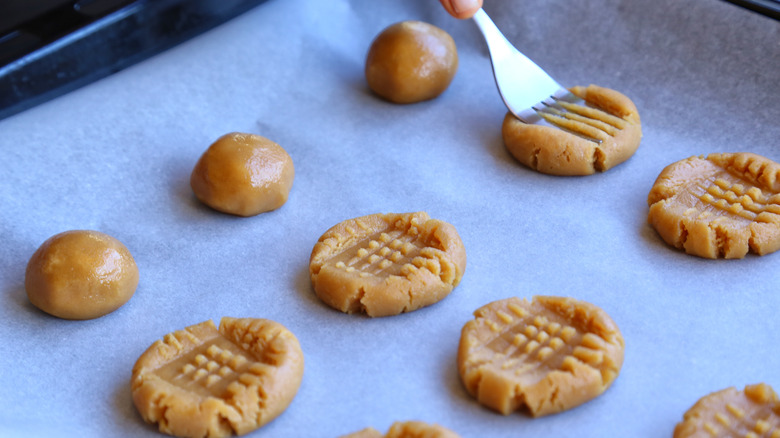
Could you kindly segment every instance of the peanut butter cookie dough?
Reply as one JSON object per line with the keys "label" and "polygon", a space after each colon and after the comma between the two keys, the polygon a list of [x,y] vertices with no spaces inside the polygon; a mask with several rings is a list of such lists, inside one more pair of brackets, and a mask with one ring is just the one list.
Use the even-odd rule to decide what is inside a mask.
{"label": "peanut butter cookie dough", "polygon": [[565,104],[569,113],[568,117],[547,116],[547,121],[561,128],[524,123],[509,113],[504,117],[502,132],[504,143],[509,152],[521,163],[539,172],[554,175],[587,175],[605,171],[625,161],[636,152],[642,136],[640,119],[636,106],[628,97],[612,89],[592,85],[574,87],[569,91],[586,101],[587,106]]}
{"label": "peanut butter cookie dough", "polygon": [[675,427],[673,438],[717,437],[750,438],[780,438],[780,401],[774,390],[768,385],[764,383],[753,385],[747,385],[742,392],[732,387],[704,396],[684,414],[684,420]]}
{"label": "peanut butter cookie dough", "polygon": [[293,400],[301,383],[304,365],[303,355],[297,338],[282,325],[269,320],[249,318],[238,319],[225,317],[221,320],[219,331],[210,320],[167,335],[153,344],[139,358],[133,368],[131,383],[133,402],[145,421],[158,424],[161,432],[180,437],[226,437],[233,434],[243,435],[269,422],[281,414]]}
{"label": "peanut butter cookie dough", "polygon": [[424,212],[399,214],[375,214],[348,220],[335,225],[322,235],[314,247],[310,259],[310,276],[316,295],[331,307],[346,313],[364,312],[371,317],[395,315],[433,304],[444,298],[458,285],[466,267],[466,251],[454,226],[443,221],[432,219]]}
{"label": "peanut butter cookie dough", "polygon": [[648,196],[649,211],[648,220],[666,243],[689,254],[707,258],[742,258],[750,251],[761,256],[780,249],[780,164],[769,159],[752,153],[711,154],[706,157],[692,157],[669,165],[658,176]]}
{"label": "peanut butter cookie dough", "polygon": [[25,275],[25,288],[30,302],[41,310],[59,318],[81,320],[97,318],[114,311],[124,304],[133,296],[139,281],[139,273],[135,261],[127,248],[118,240],[101,232],[86,230],[73,230],[58,234],[45,241],[34,253],[28,263]]}
{"label": "peanut butter cookie dough", "polygon": [[603,310],[592,304],[570,298],[538,296],[530,302],[524,299],[512,298],[492,302],[475,311],[475,319],[466,323],[462,330],[457,361],[462,382],[469,393],[485,406],[506,415],[524,406],[535,417],[556,413],[579,405],[603,393],[616,378],[622,366],[624,354],[624,340],[615,323]]}
{"label": "peanut butter cookie dough", "polygon": [[294,179],[294,166],[291,158],[284,149],[267,138],[257,135],[234,132],[221,137],[209,147],[196,164],[191,175],[190,184],[195,195],[200,201],[214,209],[226,213],[241,216],[252,216],[279,208],[287,201]]}
{"label": "peanut butter cookie dough", "polygon": [[444,427],[434,424],[429,424],[418,421],[409,421],[405,422],[395,422],[385,435],[375,429],[369,428],[350,434],[343,436],[339,438],[459,438],[459,435]]}
{"label": "peanut butter cookie dough", "polygon": [[417,21],[404,21],[390,26],[382,31],[371,44],[365,64],[365,75],[369,88],[382,98],[392,102],[402,104],[419,102],[437,97],[448,87],[455,75],[458,65],[458,58],[455,44],[451,36],[443,30],[428,23]]}

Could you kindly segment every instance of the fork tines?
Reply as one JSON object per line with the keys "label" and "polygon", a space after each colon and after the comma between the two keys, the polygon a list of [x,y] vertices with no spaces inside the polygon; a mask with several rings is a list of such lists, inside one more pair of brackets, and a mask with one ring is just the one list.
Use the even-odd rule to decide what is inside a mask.
{"label": "fork tines", "polygon": [[[627,125],[626,121],[594,107],[587,106],[583,100],[570,94],[563,97],[552,96],[532,109],[548,124],[597,143],[601,143],[609,138],[614,136]],[[542,125],[541,120],[533,123]]]}

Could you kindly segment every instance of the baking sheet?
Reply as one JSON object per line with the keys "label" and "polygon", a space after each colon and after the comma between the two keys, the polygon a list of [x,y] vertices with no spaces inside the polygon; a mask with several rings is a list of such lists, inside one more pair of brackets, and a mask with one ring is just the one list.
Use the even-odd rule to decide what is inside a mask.
{"label": "baking sheet", "polygon": [[[385,431],[393,421],[414,419],[442,424],[465,437],[668,437],[686,409],[705,393],[764,381],[780,390],[777,310],[780,306],[780,254],[726,261],[699,259],[668,248],[646,223],[648,191],[663,166],[692,155],[749,150],[780,162],[780,23],[719,0],[637,2],[629,0],[487,0],[486,10],[517,47],[567,86],[593,83],[622,91],[637,103],[645,136],[632,159],[601,175],[563,178],[541,175],[519,165],[504,149],[499,131],[505,111],[494,85],[486,49],[474,23],[449,18],[436,1],[274,0],[174,49],[51,102],[0,122],[0,319],[0,436],[159,436],[154,426],[145,424],[132,406],[129,379],[133,362],[155,339],[186,326],[223,316],[272,318],[298,335],[306,358],[304,380],[294,401],[280,417],[251,435],[261,437],[335,437],[370,426]],[[605,394],[575,409],[537,420],[519,413],[503,417],[481,407],[462,389],[454,363],[460,330],[476,308],[496,299],[541,294],[571,296],[598,304],[616,320],[627,342],[622,374]],[[308,257],[317,238],[333,224],[367,213],[422,211],[456,225],[467,250],[468,264],[461,284],[443,302],[405,315],[375,319],[333,311],[315,297],[308,278]],[[134,297],[116,312],[92,321],[62,321],[32,308],[24,294],[24,267],[34,251],[46,238],[68,229],[96,229],[116,237],[132,251],[142,276]],[[280,143],[295,160],[296,177],[289,200],[281,209],[249,219],[216,213],[195,201],[188,177],[198,157],[216,138],[230,131],[257,133]],[[367,91],[363,76],[364,56],[373,37],[388,24],[407,19],[426,20],[450,32],[459,48],[460,68],[450,88],[434,101],[402,106],[382,102]]]}

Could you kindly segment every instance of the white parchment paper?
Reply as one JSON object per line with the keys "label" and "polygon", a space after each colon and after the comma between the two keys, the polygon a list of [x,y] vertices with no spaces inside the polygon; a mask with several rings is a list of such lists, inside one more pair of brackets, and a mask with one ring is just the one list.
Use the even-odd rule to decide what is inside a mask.
{"label": "white parchment paper", "polygon": [[[621,91],[637,103],[645,136],[633,158],[601,175],[567,178],[540,175],[518,164],[505,150],[499,133],[505,110],[496,91],[484,42],[473,22],[451,19],[435,0],[272,0],[209,32],[94,84],[0,122],[0,436],[159,437],[155,427],[144,423],[131,402],[129,379],[134,361],[149,345],[169,332],[222,316],[270,318],[283,324],[299,337],[306,359],[303,386],[286,412],[251,437],[335,437],[370,426],[384,431],[397,419],[439,423],[466,437],[666,437],[698,397],[723,388],[765,382],[780,390],[780,254],[726,261],[698,259],[667,247],[646,223],[648,191],[663,166],[694,155],[748,150],[780,162],[780,23],[719,0],[486,0],[486,10],[516,46],[566,86],[596,84]],[[461,328],[478,306],[510,296],[529,297],[540,294],[571,296],[602,306],[620,326],[627,345],[621,374],[607,393],[573,410],[536,420],[521,413],[502,416],[479,406],[462,388],[454,362]],[[467,249],[468,265],[461,284],[443,302],[405,315],[376,319],[339,313],[320,303],[310,287],[307,258],[322,232],[342,220],[373,213],[421,211],[456,225]],[[116,312],[92,321],[64,321],[44,314],[27,302],[23,274],[30,255],[48,237],[69,229],[96,229],[120,239],[135,256],[142,277],[134,297]],[[200,154],[218,137],[233,130],[259,134],[278,142],[293,158],[297,174],[288,203],[278,210],[249,219],[219,214],[196,202],[189,186],[189,175]],[[368,91],[363,76],[364,58],[372,38],[388,25],[406,19],[426,20],[450,32],[459,48],[460,68],[450,88],[436,100],[402,107],[379,100]]]}

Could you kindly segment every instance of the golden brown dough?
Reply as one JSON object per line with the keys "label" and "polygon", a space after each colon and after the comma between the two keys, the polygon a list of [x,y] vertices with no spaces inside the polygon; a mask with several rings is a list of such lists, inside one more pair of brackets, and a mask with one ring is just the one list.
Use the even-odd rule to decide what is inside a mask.
{"label": "golden brown dough", "polygon": [[294,177],[294,166],[292,160],[285,150],[267,138],[257,135],[234,132],[223,136],[213,143],[200,158],[193,170],[190,181],[194,193],[199,200],[218,211],[241,216],[252,216],[279,208],[287,201]]}
{"label": "golden brown dough", "polygon": [[383,434],[377,430],[371,427],[339,437],[340,438],[384,438]]}
{"label": "golden brown dough", "polygon": [[[578,86],[571,89],[572,93],[586,101],[588,107],[580,106],[572,109],[583,116],[576,119],[551,118],[547,120],[563,126],[566,130],[552,127],[524,123],[508,112],[503,121],[502,134],[506,148],[519,162],[539,172],[554,175],[587,175],[605,171],[625,161],[633,155],[638,148],[642,136],[640,118],[635,105],[628,97],[612,89],[591,85],[587,87]],[[576,135],[571,132],[576,132],[582,135]]]}
{"label": "golden brown dough", "polygon": [[459,435],[448,429],[436,424],[429,424],[418,421],[409,421],[405,422],[395,422],[385,435],[373,428],[369,428],[347,435],[342,436],[341,438],[459,438]]}
{"label": "golden brown dough", "polygon": [[458,66],[458,58],[455,43],[449,34],[436,26],[421,21],[404,21],[390,26],[382,31],[371,44],[366,60],[365,75],[369,88],[381,97],[395,103],[405,104],[427,100],[438,96],[450,85]]}
{"label": "golden brown dough", "polygon": [[732,387],[704,396],[685,413],[683,421],[675,426],[673,438],[710,438],[714,437],[731,438],[780,438],[780,401],[774,390],[766,384],[747,385],[742,392]]}
{"label": "golden brown dough", "polygon": [[106,234],[95,231],[83,230],[74,230],[58,234],[45,241],[35,252],[28,263],[25,276],[25,288],[30,302],[40,309],[59,318],[79,320],[97,318],[113,311],[120,307],[130,299],[136,290],[139,280],[139,274],[135,261],[126,247],[116,239]]}
{"label": "golden brown dough", "polygon": [[624,340],[615,323],[603,310],[592,304],[570,298],[538,296],[530,302],[524,299],[512,298],[492,302],[474,312],[475,319],[466,323],[462,330],[457,361],[462,382],[469,393],[485,406],[506,415],[524,406],[535,417],[556,413],[579,405],[599,395],[609,387],[620,371],[624,355]]}
{"label": "golden brown dough", "polygon": [[346,313],[363,312],[372,317],[395,315],[433,304],[446,297],[459,282],[465,270],[466,264],[465,248],[454,226],[445,222],[432,219],[424,212],[399,214],[374,214],[341,222],[324,233],[314,247],[310,259],[310,277],[317,296],[331,307]]}
{"label": "golden brown dough", "polygon": [[139,358],[133,368],[131,383],[134,404],[146,422],[158,424],[161,432],[180,437],[226,437],[233,434],[242,435],[262,426],[280,415],[292,401],[301,383],[304,365],[303,355],[297,338],[282,325],[269,320],[249,318],[239,319],[224,317],[218,331],[211,320],[169,334],[149,347]]}
{"label": "golden brown dough", "polygon": [[769,159],[752,153],[710,154],[706,157],[692,157],[669,165],[658,176],[648,196],[649,211],[648,220],[666,243],[690,254],[706,258],[742,258],[750,251],[762,256],[780,249],[780,164]]}

